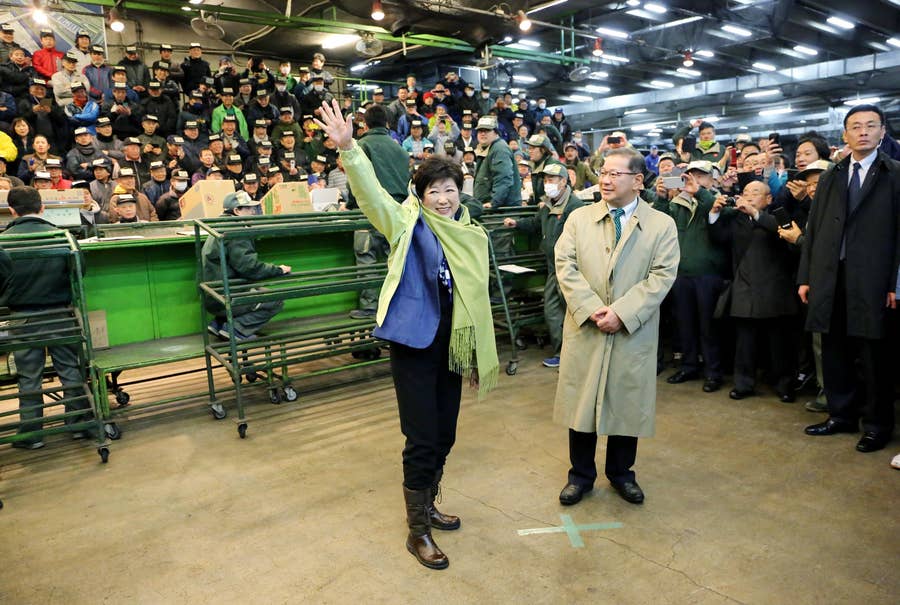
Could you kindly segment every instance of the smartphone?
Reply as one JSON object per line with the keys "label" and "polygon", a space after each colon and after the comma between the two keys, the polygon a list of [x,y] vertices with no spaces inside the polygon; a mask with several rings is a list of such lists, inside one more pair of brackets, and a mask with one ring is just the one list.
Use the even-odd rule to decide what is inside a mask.
{"label": "smartphone", "polygon": [[776,132],[774,132],[769,134],[768,138],[774,145],[779,146],[780,146],[780,134]]}
{"label": "smartphone", "polygon": [[611,136],[607,137],[607,143],[610,144],[620,144],[621,142],[621,137],[615,136]]}
{"label": "smartphone", "polygon": [[600,202],[602,199],[602,193],[598,191],[596,191],[592,193],[593,198],[593,202],[596,203]]}
{"label": "smartphone", "polygon": [[52,106],[52,100],[47,98],[40,100],[40,105],[44,107],[51,108]]}
{"label": "smartphone", "polygon": [[682,143],[682,152],[687,153],[692,153],[696,148],[696,137],[688,136],[683,138]]}
{"label": "smartphone", "polygon": [[667,176],[662,178],[663,186],[667,189],[681,189],[684,184],[683,180],[681,176]]}
{"label": "smartphone", "polygon": [[772,212],[779,226],[784,229],[791,229],[792,221],[786,209],[782,207],[778,207]]}
{"label": "smartphone", "polygon": [[732,147],[730,151],[730,166],[734,166],[735,167],[737,166],[738,152],[736,148]]}
{"label": "smartphone", "polygon": [[313,173],[308,175],[307,179],[308,185],[313,185],[317,184],[318,180],[318,174]]}
{"label": "smartphone", "polygon": [[764,177],[758,175],[754,172],[739,172],[737,176],[738,176],[737,183],[741,191],[751,182],[756,181],[762,181]]}
{"label": "smartphone", "polygon": [[796,180],[799,173],[799,169],[793,168],[789,169],[787,169],[788,181]]}

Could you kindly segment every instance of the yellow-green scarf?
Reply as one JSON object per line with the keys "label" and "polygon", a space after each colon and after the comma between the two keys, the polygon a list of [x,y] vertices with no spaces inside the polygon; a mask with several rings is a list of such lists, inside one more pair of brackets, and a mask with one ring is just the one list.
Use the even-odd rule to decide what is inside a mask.
{"label": "yellow-green scarf", "polygon": [[412,197],[422,210],[422,216],[441,244],[452,274],[453,286],[453,304],[449,358],[450,370],[468,379],[477,369],[479,382],[478,394],[480,399],[496,386],[499,375],[499,365],[488,289],[489,267],[487,236],[482,229],[472,224],[467,209],[463,206],[459,220],[441,215],[427,208],[413,195]]}

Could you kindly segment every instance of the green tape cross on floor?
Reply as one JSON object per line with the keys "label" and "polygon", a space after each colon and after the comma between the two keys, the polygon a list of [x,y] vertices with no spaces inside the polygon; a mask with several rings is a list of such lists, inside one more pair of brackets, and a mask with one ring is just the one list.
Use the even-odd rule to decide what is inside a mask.
{"label": "green tape cross on floor", "polygon": [[574,523],[571,516],[567,514],[560,514],[562,526],[556,526],[518,530],[518,535],[523,536],[539,534],[558,533],[566,533],[572,546],[576,548],[584,548],[584,543],[580,532],[598,530],[615,529],[623,527],[623,524],[619,522],[597,523],[578,525]]}

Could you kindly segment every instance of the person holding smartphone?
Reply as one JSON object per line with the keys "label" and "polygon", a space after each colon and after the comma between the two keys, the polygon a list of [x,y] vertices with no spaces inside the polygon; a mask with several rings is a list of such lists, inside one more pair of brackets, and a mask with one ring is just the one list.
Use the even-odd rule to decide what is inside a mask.
{"label": "person holding smartphone", "polygon": [[[716,141],[716,130],[712,123],[697,118],[689,124],[678,128],[673,136],[673,141],[680,151],[689,156],[689,161],[702,160],[718,163],[725,157],[726,149]],[[697,128],[697,137],[690,136],[693,129]]]}

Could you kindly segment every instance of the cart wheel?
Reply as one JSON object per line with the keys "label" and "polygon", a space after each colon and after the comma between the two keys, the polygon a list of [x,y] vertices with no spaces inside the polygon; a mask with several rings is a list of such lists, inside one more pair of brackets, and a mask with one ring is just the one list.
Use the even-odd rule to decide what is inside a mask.
{"label": "cart wheel", "polygon": [[280,404],[282,400],[281,394],[277,388],[273,388],[269,390],[269,399],[272,404]]}
{"label": "cart wheel", "polygon": [[284,399],[289,402],[292,402],[298,399],[298,394],[295,389],[291,386],[285,386],[283,389]]}
{"label": "cart wheel", "polygon": [[130,394],[120,388],[116,390],[115,397],[117,403],[121,406],[125,406],[129,404],[130,400]]}
{"label": "cart wheel", "polygon": [[380,347],[376,347],[378,348],[371,349],[369,352],[369,360],[374,360],[372,361],[379,359],[382,355],[382,351]]}
{"label": "cart wheel", "polygon": [[226,417],[227,413],[224,407],[219,403],[214,403],[210,405],[214,418],[218,420],[222,420]]}
{"label": "cart wheel", "polygon": [[104,463],[104,464],[108,462],[109,454],[109,449],[106,447],[101,447],[99,448],[98,449],[98,454],[100,455],[102,463]]}
{"label": "cart wheel", "polygon": [[512,376],[516,374],[517,372],[517,362],[510,361],[507,366],[506,371],[507,375]]}
{"label": "cart wheel", "polygon": [[252,383],[257,381],[259,377],[258,373],[252,372],[251,373],[245,374],[245,378],[248,383]]}
{"label": "cart wheel", "polygon": [[247,427],[247,423],[240,423],[237,427],[238,432],[241,439],[247,438],[246,437]]}
{"label": "cart wheel", "polygon": [[518,337],[515,340],[515,344],[517,349],[522,350],[526,350],[528,347],[527,343],[522,338]]}
{"label": "cart wheel", "polygon": [[364,359],[363,354],[364,356],[364,351],[356,350],[355,350],[351,352],[351,356],[355,359],[359,360]]}
{"label": "cart wheel", "polygon": [[112,440],[117,440],[121,438],[121,431],[115,423],[108,423],[104,425],[104,430],[108,438]]}

